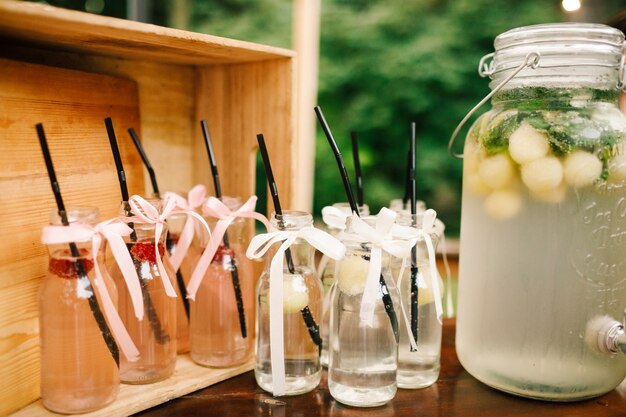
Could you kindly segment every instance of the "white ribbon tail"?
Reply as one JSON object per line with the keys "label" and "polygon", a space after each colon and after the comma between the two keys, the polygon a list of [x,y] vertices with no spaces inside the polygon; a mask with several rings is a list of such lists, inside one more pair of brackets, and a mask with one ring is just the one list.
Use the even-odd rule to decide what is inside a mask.
{"label": "white ribbon tail", "polygon": [[382,255],[382,249],[379,247],[373,247],[371,251],[370,262],[364,290],[361,303],[360,316],[360,322],[369,327],[373,327],[374,312],[379,292],[379,278],[381,273]]}
{"label": "white ribbon tail", "polygon": [[[405,326],[411,347],[415,350],[419,349],[415,341],[415,336],[412,331],[410,321],[409,315],[406,310],[404,300],[406,299],[402,293],[402,283],[406,266],[406,262],[407,258],[403,256],[401,266],[398,278],[396,279],[398,290],[400,294],[400,303],[402,316]],[[409,303],[410,301],[410,286],[409,288]]]}
{"label": "white ribbon tail", "polygon": [[272,259],[270,267],[269,300],[270,349],[271,366],[272,370],[272,387],[274,396],[280,396],[286,393],[284,340],[283,291],[283,267],[284,253],[294,239],[287,239],[281,245]]}
{"label": "white ribbon tail", "polygon": [[436,262],[435,253],[432,241],[429,235],[425,233],[424,237],[427,248],[429,260],[429,264],[431,277],[431,282],[437,317],[438,323],[442,323],[443,308],[442,305],[442,297],[439,286],[438,278],[438,274],[436,266]]}
{"label": "white ribbon tail", "polygon": [[442,233],[441,246],[444,266],[446,274],[446,317],[454,317],[454,310],[452,290],[452,280],[450,267],[448,261],[446,243],[445,237],[445,233]]}

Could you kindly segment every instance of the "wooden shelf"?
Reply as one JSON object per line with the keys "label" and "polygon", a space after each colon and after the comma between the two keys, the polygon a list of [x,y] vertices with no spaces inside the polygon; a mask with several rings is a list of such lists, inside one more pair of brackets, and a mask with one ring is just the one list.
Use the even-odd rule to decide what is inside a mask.
{"label": "wooden shelf", "polygon": [[[197,365],[186,355],[179,355],[174,375],[168,379],[148,385],[131,385],[121,384],[117,399],[109,405],[99,410],[80,415],[86,417],[120,417],[127,416],[158,405],[230,378],[253,369],[253,361],[237,367],[220,369],[205,368]],[[35,417],[60,416],[44,408],[40,400],[11,415],[13,417]]]}
{"label": "wooden shelf", "polygon": [[[102,119],[112,116],[131,192],[149,194],[147,177],[125,129],[135,127],[150,158],[163,190],[185,192],[200,182],[212,193],[213,187],[199,122],[202,118],[208,120],[225,195],[248,197],[254,194],[257,151],[256,133],[263,132],[275,161],[274,172],[286,208],[295,202],[294,151],[299,144],[294,132],[295,100],[294,52],[288,50],[78,12],[35,3],[0,0],[0,149],[0,226],[8,239],[0,240],[0,399],[0,416],[5,416],[39,399],[39,348],[37,290],[47,268],[46,249],[40,242],[40,234],[54,203],[33,124],[43,122],[66,204],[99,207],[102,220],[118,214],[120,199],[117,178]],[[152,385],[135,388],[158,401],[163,401]],[[205,373],[207,381],[213,381],[213,373]],[[168,390],[164,398],[173,398]],[[125,402],[123,395],[116,403]]]}

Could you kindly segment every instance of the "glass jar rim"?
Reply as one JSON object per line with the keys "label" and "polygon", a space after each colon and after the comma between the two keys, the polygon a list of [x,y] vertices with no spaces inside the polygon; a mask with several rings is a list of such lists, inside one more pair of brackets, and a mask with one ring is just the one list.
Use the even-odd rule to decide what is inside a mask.
{"label": "glass jar rim", "polygon": [[[347,214],[352,214],[350,203],[346,202],[337,202],[332,204],[332,208],[333,207],[337,208],[343,211]],[[359,212],[362,215],[368,215],[370,214],[368,205],[364,203],[363,205],[358,206]]]}
{"label": "glass jar rim", "polygon": [[[100,221],[100,215],[98,207],[81,206],[76,207],[72,207],[66,211],[67,219],[70,224],[75,223],[94,225]],[[49,221],[51,225],[62,225],[61,218],[57,209],[50,209]]]}
{"label": "glass jar rim", "polygon": [[311,214],[305,211],[291,210],[282,210],[282,215],[278,215],[274,212],[271,213],[270,223],[273,227],[279,230],[298,230],[302,228],[313,224],[313,218]]}
{"label": "glass jar rim", "polygon": [[[623,86],[624,46],[624,35],[620,30],[601,24],[567,22],[526,26],[512,29],[497,36],[494,42],[495,52],[487,55],[481,61],[479,72],[482,76],[488,76],[493,80],[489,85],[493,89],[523,64],[532,53],[538,55],[537,65],[524,67],[504,88],[525,87],[531,85],[541,85],[574,88],[578,86],[606,89],[613,89]],[[485,64],[488,57],[494,57],[490,64]]]}

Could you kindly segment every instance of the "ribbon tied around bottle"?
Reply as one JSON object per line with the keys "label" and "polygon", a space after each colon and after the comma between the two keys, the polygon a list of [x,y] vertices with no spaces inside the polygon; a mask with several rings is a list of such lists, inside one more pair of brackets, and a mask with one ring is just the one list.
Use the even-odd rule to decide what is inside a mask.
{"label": "ribbon tied around bottle", "polygon": [[298,239],[302,239],[333,260],[340,260],[345,254],[346,247],[338,240],[329,234],[312,226],[308,226],[297,230],[279,230],[257,235],[251,241],[246,253],[247,257],[251,259],[261,259],[275,243],[281,243],[270,263],[269,289],[270,353],[272,370],[273,396],[279,396],[286,392],[285,369],[283,306],[283,276],[285,251]]}
{"label": "ribbon tied around bottle", "polygon": [[187,297],[195,301],[195,296],[208,268],[214,257],[223,239],[227,229],[237,218],[252,218],[261,222],[269,230],[269,222],[265,217],[259,213],[255,212],[257,197],[252,195],[239,209],[233,211],[217,197],[210,196],[203,206],[203,214],[218,219],[208,244],[201,256],[193,272],[187,287]]}
{"label": "ribbon tied around bottle", "polygon": [[203,185],[196,185],[189,191],[187,199],[173,192],[167,192],[163,195],[165,199],[173,199],[176,203],[176,208],[175,212],[183,213],[188,215],[177,243],[175,252],[170,257],[170,262],[176,272],[179,269],[186,255],[195,235],[195,226],[194,221],[199,219],[188,212],[195,212],[195,210],[201,207],[206,200],[206,187]]}
{"label": "ribbon tied around bottle", "polygon": [[[395,225],[397,213],[387,208],[382,208],[376,218],[374,227],[370,226],[362,219],[353,213],[349,219],[350,225],[350,232],[346,238],[348,240],[371,244],[370,263],[361,302],[360,321],[365,326],[372,327],[377,300],[380,298],[379,278],[382,270],[382,252],[384,251],[393,256],[403,259],[403,264],[410,253],[410,249],[415,245],[417,237],[412,235],[407,231],[406,239],[397,238],[400,232],[410,228]],[[392,228],[394,228],[397,236],[391,235]]]}
{"label": "ribbon tied around bottle", "polygon": [[[411,248],[416,245],[418,241],[423,240],[426,244],[432,288],[437,319],[441,324],[443,311],[441,294],[439,284],[434,245],[430,234],[437,233],[439,226],[436,226],[436,211],[432,209],[428,209],[423,214],[421,228],[394,225],[390,233],[396,238],[403,239],[411,242]],[[412,348],[417,350],[417,345],[410,324],[409,317],[404,306],[404,303],[400,303],[402,312],[402,316],[406,326]],[[401,284],[403,279],[409,253],[402,258],[402,263],[397,280],[397,287],[401,289]],[[419,273],[417,283],[418,288],[427,288],[428,284],[424,280],[422,274]]]}
{"label": "ribbon tied around bottle", "polygon": [[184,213],[197,218],[210,234],[209,227],[201,216],[193,211],[184,211],[176,210],[176,200],[171,198],[164,199],[164,207],[161,212],[148,201],[138,195],[134,195],[130,197],[129,201],[134,217],[123,217],[122,220],[129,223],[132,222],[136,223],[155,224],[155,255],[157,266],[166,294],[170,297],[177,297],[176,293],[165,268],[159,250],[158,244],[163,231],[165,221],[170,215],[178,213]]}
{"label": "ribbon tied around bottle", "polygon": [[95,226],[79,223],[73,223],[67,226],[47,226],[43,228],[41,242],[48,245],[57,244],[68,244],[72,242],[86,242],[91,240],[95,274],[94,285],[97,292],[113,334],[118,344],[128,361],[133,362],[139,359],[139,352],[132,340],[119,315],[106,286],[97,258],[103,238],[108,241],[112,253],[121,271],[130,294],[136,316],[139,320],[143,319],[144,309],[139,280],[131,258],[124,242],[123,237],[131,234],[133,230],[117,218],[99,223]]}
{"label": "ribbon tied around bottle", "polygon": [[[330,228],[341,231],[339,237],[344,230],[345,232],[347,218],[350,216],[350,212],[333,206],[327,206],[322,209],[322,218],[325,224]],[[329,257],[323,254],[317,267],[317,271],[320,279],[322,278],[322,275],[329,262]],[[327,293],[325,299],[329,298],[330,292]]]}

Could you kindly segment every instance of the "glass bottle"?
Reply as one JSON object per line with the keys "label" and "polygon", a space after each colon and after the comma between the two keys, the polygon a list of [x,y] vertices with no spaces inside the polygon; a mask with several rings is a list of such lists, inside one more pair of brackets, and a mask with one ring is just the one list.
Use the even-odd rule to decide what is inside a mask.
{"label": "glass bottle", "polygon": [[[179,268],[176,272],[174,276],[176,283],[174,287],[178,296],[176,301],[177,307],[176,335],[177,347],[177,353],[185,353],[190,351],[190,303],[186,296],[185,288],[190,278],[196,263],[200,255],[200,247],[198,243],[198,239],[194,238],[185,255]],[[168,228],[169,232],[166,238],[166,245],[169,255],[172,256],[178,248],[178,244],[187,216],[183,214],[172,214],[168,219]]]}
{"label": "glass bottle", "polygon": [[[392,199],[389,204],[389,208],[394,211],[398,213],[404,212],[405,213],[411,213],[410,201],[406,200],[400,199]],[[418,213],[422,212],[426,210],[426,206],[425,202],[421,200],[416,200],[416,212]]]}
{"label": "glass bottle", "polygon": [[[48,245],[49,257],[48,270],[39,290],[40,355],[41,375],[41,395],[43,405],[54,412],[68,414],[83,413],[98,409],[110,403],[116,398],[119,387],[119,369],[105,342],[90,305],[90,298],[95,297],[92,285],[79,277],[75,264],[80,262],[90,281],[94,279],[94,262],[102,262],[103,247],[95,257],[91,250],[91,239],[87,242],[75,242],[80,254],[80,257],[73,257],[68,244]],[[98,210],[94,208],[83,208],[68,211],[68,220],[72,223],[84,223],[94,225],[98,222]],[[115,285],[105,272],[102,277],[115,304],[117,298]],[[51,225],[62,225],[59,216],[55,211],[51,216]],[[105,269],[103,264],[101,270]]]}
{"label": "glass bottle", "polygon": [[[242,364],[249,360],[254,350],[253,320],[254,296],[254,283],[253,265],[245,255],[249,242],[245,218],[236,218],[228,227],[213,258],[197,291],[195,301],[190,301],[191,311],[191,356],[194,361],[202,365],[216,367],[226,367]],[[233,212],[241,206],[241,198],[222,197],[221,201]],[[235,292],[234,279],[237,279],[243,305],[244,333]],[[216,218],[206,218],[207,222],[214,228],[216,222]]]}
{"label": "glass bottle", "polygon": [[[423,237],[418,240],[412,255],[415,252],[416,281],[422,281],[425,287],[417,289],[417,350],[413,349],[410,342],[405,320],[399,320],[399,334],[398,367],[397,380],[399,388],[409,389],[422,388],[432,385],[438,379],[440,368],[442,325],[437,318],[429,258],[426,243]],[[418,283],[412,282],[411,259],[408,258],[401,282],[398,288],[403,306],[408,316],[409,322],[413,321],[412,312],[412,286]],[[398,218],[399,225],[422,228],[423,213],[412,215],[408,213],[401,213]],[[398,258],[392,258],[391,263],[392,275],[398,283],[402,260]],[[439,288],[439,294],[443,296],[444,290],[443,281],[437,271],[436,278]],[[434,232],[429,235],[433,244],[433,249],[436,249],[440,237]]]}
{"label": "glass bottle", "polygon": [[[322,366],[328,367],[328,349],[329,333],[330,303],[331,299],[330,292],[331,287],[335,279],[335,272],[336,262],[328,257],[323,256],[318,272],[320,274],[324,292],[322,322],[320,326],[320,332],[322,339],[322,351],[320,359]],[[340,203],[335,203],[331,206],[342,210],[348,217],[351,213],[350,203],[342,202]],[[339,228],[328,225],[327,229],[330,234],[337,239],[341,239],[341,235],[345,228]],[[367,216],[370,214],[368,205],[358,206],[360,215]],[[323,261],[325,264],[321,265]]]}
{"label": "glass bottle", "polygon": [[494,62],[481,68],[482,74],[491,76],[493,90],[526,60],[539,63],[534,70],[527,66],[492,97],[492,109],[480,117],[470,129],[465,143],[456,347],[460,361],[468,372],[490,386],[522,396],[557,401],[577,400],[597,396],[614,389],[626,376],[626,357],[600,352],[595,344],[594,319],[604,315],[620,321],[626,303],[625,232],[626,228],[626,118],[618,108],[618,86],[623,87],[624,34],[604,25],[563,23],[522,27],[496,37]]}
{"label": "glass bottle", "polygon": [[[367,242],[359,242],[359,237],[353,235],[349,225],[343,240],[347,250],[344,258],[338,262],[338,276],[331,290],[330,332],[328,376],[328,387],[333,398],[344,404],[362,407],[372,407],[385,404],[393,398],[397,390],[398,317],[394,306],[398,306],[399,296],[389,271],[389,257],[383,256],[381,276],[372,326],[362,325],[360,315],[362,298],[370,263],[371,253],[371,244]],[[373,228],[375,219],[371,217],[363,219]]]}
{"label": "glass bottle", "polygon": [[[139,321],[135,315],[133,305],[121,272],[116,263],[110,267],[110,274],[118,288],[119,298],[119,314],[140,353],[139,359],[134,362],[127,361],[124,357],[120,357],[120,378],[123,383],[132,384],[147,384],[165,379],[173,374],[176,362],[176,298],[167,296],[157,264],[155,249],[155,224],[133,222],[135,234],[125,239],[140,281],[145,311],[143,320]],[[158,246],[160,256],[166,256],[165,241],[168,227],[164,223]],[[166,258],[163,262],[173,286],[175,274]],[[161,211],[160,200],[147,200]]]}
{"label": "glass bottle", "polygon": [[[283,271],[283,310],[285,367],[287,392],[283,395],[295,395],[311,391],[317,387],[321,379],[320,348],[315,342],[307,326],[313,322],[318,323],[321,316],[323,291],[321,283],[316,274],[313,265],[314,249],[304,240],[298,239],[289,247],[295,271],[289,271],[286,256]],[[273,253],[268,252],[267,265],[258,282],[257,288],[256,351],[255,376],[257,384],[263,389],[269,392],[273,390],[270,344],[269,284],[270,264]],[[270,222],[274,229],[294,231],[313,224],[312,216],[305,212],[285,210],[282,216],[272,215]],[[270,251],[278,249],[277,243]]]}

